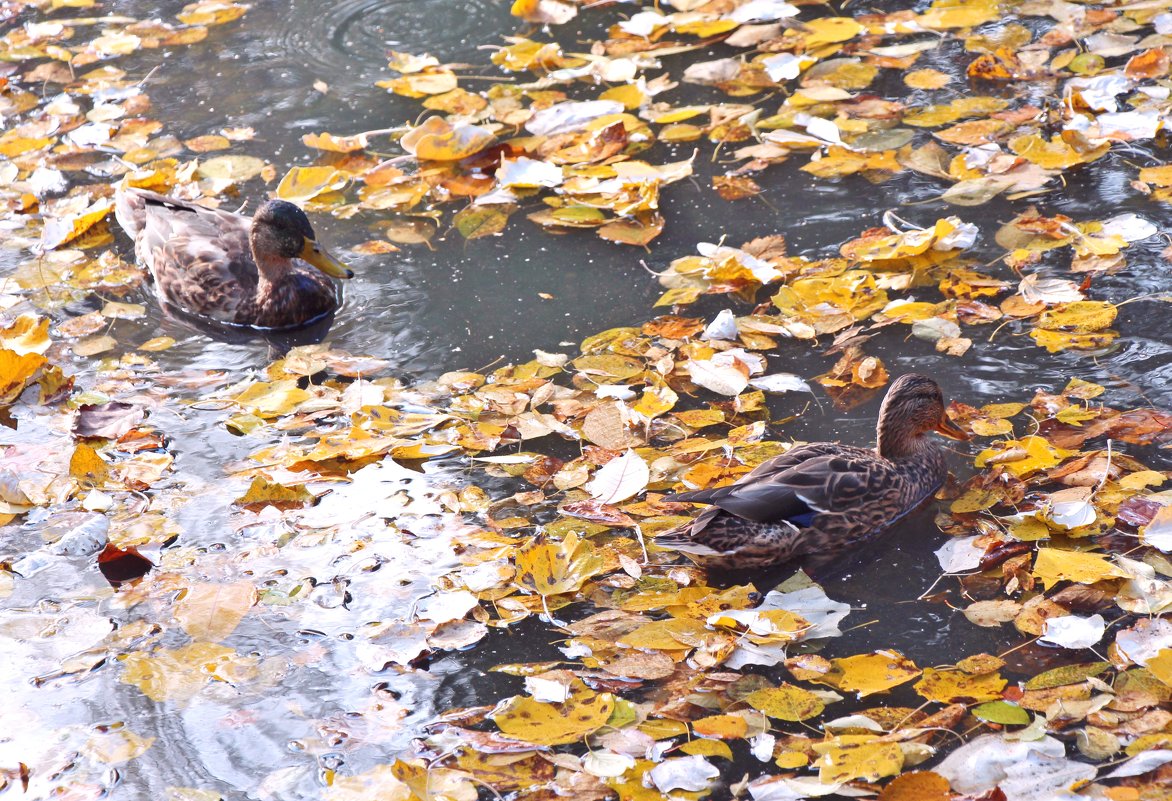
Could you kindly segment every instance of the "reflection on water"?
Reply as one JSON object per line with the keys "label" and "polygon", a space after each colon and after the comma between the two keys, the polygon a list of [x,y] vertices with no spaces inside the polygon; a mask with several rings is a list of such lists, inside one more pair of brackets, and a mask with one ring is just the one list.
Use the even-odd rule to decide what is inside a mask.
{"label": "reflection on water", "polygon": [[[57,749],[64,769],[95,724],[130,720],[136,733],[157,738],[150,752],[128,764],[114,795],[126,799],[163,798],[167,787],[195,786],[236,798],[319,798],[323,770],[365,769],[404,749],[436,709],[496,702],[518,680],[485,671],[501,662],[559,658],[546,629],[534,623],[490,635],[472,654],[448,654],[419,672],[380,669],[363,650],[365,626],[410,613],[451,559],[447,541],[429,524],[434,486],[461,480],[456,467],[440,466],[424,477],[388,463],[362,471],[311,511],[325,534],[319,550],[273,549],[282,536],[279,522],[261,520],[244,530],[233,530],[231,500],[243,487],[224,488],[224,465],[245,457],[254,445],[225,431],[216,412],[193,409],[166,424],[190,498],[177,517],[180,534],[161,565],[199,556],[222,579],[240,570],[223,544],[244,542],[248,568],[271,588],[264,616],[246,620],[233,640],[240,652],[255,656],[258,679],[240,686],[212,683],[196,705],[149,702],[108,664],[52,682],[56,709],[42,709],[43,697],[32,684],[17,688],[10,731],[78,724],[67,743],[20,743],[26,754]],[[503,237],[467,243],[456,235],[385,256],[356,256],[346,249],[377,234],[375,218],[314,219],[316,229],[357,271],[331,329],[287,337],[210,334],[184,319],[161,313],[151,296],[146,320],[116,320],[111,334],[130,345],[166,334],[179,344],[155,356],[164,370],[223,370],[226,384],[262,367],[291,344],[324,337],[334,348],[386,358],[404,381],[530,357],[532,349],[570,350],[587,334],[646,321],[660,289],[638,262],[644,256],[652,269],[694,250],[697,241],[738,243],[782,231],[792,252],[827,255],[862,229],[879,224],[884,210],[933,196],[939,185],[908,174],[882,184],[818,181],[787,162],[759,176],[765,193],[733,207],[704,188],[723,165],[700,158],[695,179],[668,187],[662,202],[667,228],[650,256],[585,235],[555,236],[515,218]],[[129,60],[143,76],[151,71],[152,113],[183,139],[229,126],[254,126],[259,136],[241,149],[284,167],[311,159],[300,136],[321,130],[342,134],[394,126],[416,117],[418,105],[376,89],[388,48],[433,53],[443,61],[482,60],[478,48],[516,30],[506,3],[494,0],[342,0],[257,3],[240,24],[216,30],[206,44]],[[1120,309],[1121,346],[1097,360],[1073,354],[1047,355],[1021,334],[987,327],[963,361],[942,355],[893,327],[881,331],[869,346],[894,375],[913,369],[936,376],[949,396],[971,404],[1027,398],[1030,387],[1061,387],[1071,375],[1133,391],[1155,405],[1172,406],[1172,318],[1142,300]],[[920,664],[938,663],[942,643],[955,654],[997,650],[996,632],[951,624],[956,613],[926,597],[938,572],[930,553],[943,541],[929,507],[838,569],[831,595],[860,609],[840,647],[843,653],[895,646]],[[49,675],[64,657],[105,636],[108,618],[129,629],[138,614],[110,590],[84,559],[63,559],[19,587],[9,603],[18,612],[5,632],[13,672],[27,676]],[[1125,155],[1116,154],[1080,171],[1061,195],[1036,199],[1045,212],[1089,218],[1136,210],[1163,228],[1172,226],[1169,207],[1141,202],[1129,188]],[[870,442],[879,399],[843,415],[826,402],[771,398],[776,418],[805,412],[776,432],[782,436]],[[1165,243],[1155,240],[1131,248],[1132,270],[1095,280],[1098,296],[1117,302],[1167,289],[1159,252]],[[818,346],[795,342],[768,353],[771,371],[818,375],[833,362]],[[973,256],[990,263],[1000,254],[990,235],[1013,213],[995,203],[962,211],[987,236]],[[279,597],[294,590],[312,593],[308,613],[282,620]],[[65,590],[94,600],[96,609],[60,608],[49,599]],[[937,219],[943,205],[908,205],[901,216],[924,223]],[[708,295],[688,313],[710,317],[734,301]],[[151,16],[153,3],[119,0],[111,12]],[[30,519],[17,542],[35,549],[37,521]],[[690,146],[662,146],[663,161],[687,158]],[[681,86],[671,98],[682,105],[706,90]],[[36,422],[24,420],[17,437],[36,437]],[[48,629],[70,633],[58,639],[36,637]],[[355,515],[350,508],[373,508],[379,516]],[[567,43],[577,39],[571,28],[556,35]],[[950,57],[945,47],[921,63]]]}

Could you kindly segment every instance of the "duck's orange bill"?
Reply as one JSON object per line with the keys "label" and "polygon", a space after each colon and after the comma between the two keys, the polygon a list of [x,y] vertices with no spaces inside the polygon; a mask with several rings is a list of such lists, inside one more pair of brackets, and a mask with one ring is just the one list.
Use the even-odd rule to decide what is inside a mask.
{"label": "duck's orange bill", "polygon": [[302,251],[298,257],[330,277],[341,279],[348,279],[353,277],[354,273],[320,246],[315,240],[305,237]]}
{"label": "duck's orange bill", "polygon": [[946,417],[942,417],[940,422],[935,429],[937,433],[954,440],[966,441],[970,439],[970,435],[956,425]]}

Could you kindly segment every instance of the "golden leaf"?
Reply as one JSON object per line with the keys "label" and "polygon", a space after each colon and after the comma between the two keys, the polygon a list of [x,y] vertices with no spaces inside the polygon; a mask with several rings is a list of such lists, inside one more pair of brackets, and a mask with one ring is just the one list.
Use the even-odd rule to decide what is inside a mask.
{"label": "golden leaf", "polygon": [[822,756],[814,763],[819,769],[819,780],[825,784],[833,784],[860,779],[867,781],[876,781],[881,778],[898,774],[903,766],[903,753],[898,743],[881,741],[873,735],[842,735],[822,743],[814,743],[813,749]]}
{"label": "golden leaf", "polygon": [[1107,578],[1126,577],[1128,574],[1109,560],[1105,555],[1052,548],[1043,548],[1038,551],[1032,574],[1042,582],[1047,590],[1060,581],[1067,580],[1082,584],[1092,584]]}
{"label": "golden leaf", "polygon": [[526,696],[515,696],[498,705],[490,716],[504,734],[513,738],[538,745],[558,745],[576,742],[600,728],[607,722],[614,707],[615,697],[609,693],[595,694],[576,679],[568,701],[558,704],[540,702]]}
{"label": "golden leaf", "polygon": [[575,592],[590,578],[603,570],[605,562],[589,540],[581,539],[573,532],[560,541],[550,541],[545,535],[540,535],[519,548],[515,556],[518,584],[543,596]]}
{"label": "golden leaf", "polygon": [[824,708],[824,704],[818,696],[811,692],[795,685],[784,684],[779,687],[757,690],[742,699],[752,707],[772,718],[794,722],[805,720],[820,715]]}
{"label": "golden leaf", "polygon": [[174,617],[193,639],[214,642],[222,640],[233,632],[239,623],[256,602],[256,589],[249,581],[227,584],[200,584],[189,586],[174,604]]}

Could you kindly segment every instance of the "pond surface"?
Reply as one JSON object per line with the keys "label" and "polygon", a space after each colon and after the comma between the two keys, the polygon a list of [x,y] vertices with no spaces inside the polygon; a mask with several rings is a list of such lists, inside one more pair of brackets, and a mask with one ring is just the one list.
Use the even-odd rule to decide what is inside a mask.
{"label": "pond surface", "polygon": [[[334,534],[301,554],[271,547],[281,539],[279,516],[263,515],[239,531],[231,502],[246,486],[224,471],[256,447],[219,424],[222,409],[193,407],[164,424],[175,445],[175,481],[186,486],[185,501],[174,510],[175,539],[153,557],[177,572],[192,559],[208,579],[266,575],[271,592],[312,591],[314,602],[283,618],[278,604],[244,620],[231,641],[253,680],[243,698],[229,683],[210,685],[195,702],[150,700],[106,663],[57,677],[61,659],[107,636],[111,620],[131,638],[149,600],[112,592],[88,559],[57,559],[14,588],[5,636],[18,641],[4,676],[10,697],[0,760],[55,765],[81,787],[99,787],[110,799],[199,798],[167,793],[190,787],[228,798],[316,799],[331,772],[357,774],[407,751],[434,715],[452,707],[490,705],[519,690],[522,680],[485,671],[500,663],[561,659],[558,633],[535,622],[492,632],[469,651],[439,652],[422,670],[388,667],[353,642],[360,628],[410,613],[454,562],[437,496],[472,479],[503,496],[525,489],[515,481],[474,476],[464,463],[438,461],[415,473],[386,460],[363,470],[312,510],[313,521]],[[739,243],[768,234],[784,233],[791,253],[828,256],[864,229],[882,225],[885,210],[924,226],[957,210],[934,201],[940,186],[909,173],[875,185],[856,177],[826,182],[798,170],[805,159],[793,159],[757,175],[762,194],[733,204],[714,196],[709,180],[728,166],[707,147],[696,160],[694,177],[665,188],[661,204],[667,227],[647,252],[608,243],[581,231],[557,236],[516,218],[502,236],[466,242],[454,233],[391,254],[361,257],[347,248],[377,235],[380,219],[360,213],[349,219],[313,215],[318,236],[357,271],[325,342],[339,350],[382,358],[405,384],[532,358],[534,349],[574,354],[585,336],[650,319],[662,288],[651,274],[705,242]],[[258,137],[233,149],[285,167],[312,162],[301,136],[324,131],[345,134],[396,127],[417,118],[418,103],[377,89],[390,48],[482,65],[470,74],[494,78],[483,49],[526,27],[494,0],[370,0],[261,2],[237,22],[212,29],[207,42],[142,52],[118,62],[133,75],[147,76],[152,114],[180,139],[251,125]],[[1045,352],[1019,332],[986,326],[962,360],[942,354],[896,325],[880,330],[868,346],[894,376],[914,369],[935,376],[949,397],[971,404],[1028,400],[1035,387],[1057,392],[1073,376],[1110,387],[1113,402],[1172,407],[1172,318],[1160,302],[1139,301],[1120,308],[1118,344],[1099,354]],[[940,572],[932,553],[944,541],[929,506],[821,579],[830,597],[855,608],[833,655],[894,647],[922,666],[946,662],[958,655],[1005,650],[1021,642],[1016,632],[973,627],[946,604],[926,599]],[[170,335],[177,346],[154,355],[162,375],[224,370],[227,382],[243,379],[281,355],[286,342],[212,335],[162,311],[146,291],[131,299],[149,305],[145,319],[114,321],[110,334],[127,346]],[[1077,171],[1062,190],[1029,199],[1044,213],[1092,220],[1134,210],[1164,230],[1172,227],[1172,212],[1131,188],[1128,163],[1158,156],[1137,145]],[[770,397],[770,406],[778,437],[871,443],[878,399],[842,412],[817,391]],[[1129,249],[1129,270],[1095,280],[1095,297],[1116,302],[1168,289],[1165,242],[1156,236]],[[99,727],[123,725],[155,743],[133,761],[78,764]],[[769,370],[811,377],[829,369],[826,344],[792,341],[768,353]],[[1024,206],[998,200],[959,212],[983,233],[970,255],[980,264],[1001,256],[991,233]],[[550,34],[568,45],[598,37],[602,19],[621,19],[622,6],[590,12]],[[2,555],[33,547],[51,515],[35,513],[7,530]],[[51,419],[31,416],[17,433],[0,428],[0,444],[36,447],[50,435]],[[102,10],[135,17],[172,16],[183,4],[116,0]],[[750,306],[729,296],[707,296],[685,313],[710,319],[725,307],[745,315]],[[646,157],[658,163],[688,158],[693,144],[659,145]],[[718,95],[686,84],[670,95],[675,104],[709,101]],[[960,444],[952,467],[967,477],[973,450]],[[49,629],[69,631],[61,648],[44,646]],[[80,359],[75,367],[83,385],[94,373]],[[725,55],[719,47],[687,56],[699,60]],[[118,232],[116,249],[130,259],[131,245]],[[989,271],[1013,282],[1013,272],[995,263]],[[757,769],[749,759],[729,777]],[[0,253],[0,269],[21,259]],[[918,704],[909,692],[892,703]],[[932,56],[943,70],[950,54]]]}

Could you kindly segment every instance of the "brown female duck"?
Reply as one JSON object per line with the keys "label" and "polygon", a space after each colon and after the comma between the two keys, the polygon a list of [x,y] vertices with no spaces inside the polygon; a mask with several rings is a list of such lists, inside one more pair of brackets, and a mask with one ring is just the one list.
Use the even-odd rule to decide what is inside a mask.
{"label": "brown female duck", "polygon": [[877,426],[877,448],[872,450],[828,442],[804,444],[765,462],[729,486],[672,495],[665,500],[712,504],[685,528],[666,532],[655,539],[657,544],[682,551],[701,564],[722,569],[737,569],[770,566],[803,555],[833,552],[858,543],[888,527],[933,494],[944,482],[947,472],[943,451],[927,434],[934,431],[959,440],[968,436],[947,419],[941,389],[932,379],[912,373],[899,378],[889,390],[882,405]]}
{"label": "brown female duck", "polygon": [[116,216],[121,227],[135,240],[137,258],[150,269],[161,302],[222,324],[268,329],[284,329],[307,325],[337,309],[340,299],[338,288],[330,278],[351,278],[353,273],[317,244],[314,232],[303,210],[290,203],[274,199],[263,204],[251,218],[139,189],[120,189],[116,196]]}

